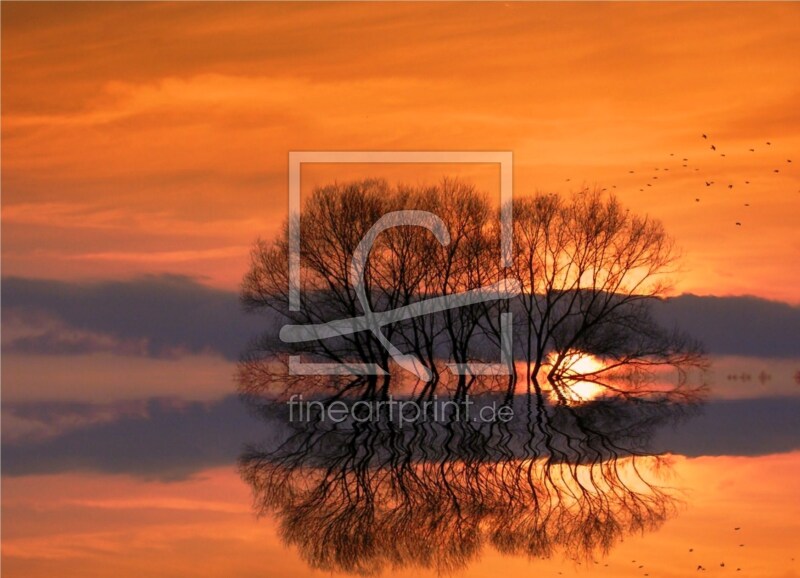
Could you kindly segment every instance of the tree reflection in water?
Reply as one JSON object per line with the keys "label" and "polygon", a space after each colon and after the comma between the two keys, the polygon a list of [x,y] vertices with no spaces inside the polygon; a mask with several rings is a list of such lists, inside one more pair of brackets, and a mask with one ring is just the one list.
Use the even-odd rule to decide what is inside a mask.
{"label": "tree reflection in water", "polygon": [[[701,345],[674,328],[660,327],[650,305],[669,294],[667,276],[677,264],[672,241],[659,221],[632,213],[602,191],[581,191],[568,199],[542,193],[517,199],[497,210],[473,185],[445,178],[439,185],[408,187],[377,180],[337,183],[314,190],[293,224],[300,230],[299,284],[303,307],[290,307],[290,223],[271,241],[257,241],[242,286],[242,302],[249,310],[268,315],[267,328],[238,366],[242,395],[268,423],[277,440],[241,456],[241,472],[254,491],[257,512],[276,516],[286,543],[297,547],[313,568],[370,574],[387,567],[417,566],[449,572],[464,567],[488,545],[504,553],[548,558],[560,552],[583,560],[606,552],[626,534],[657,528],[674,510],[675,496],[651,481],[665,458],[650,454],[646,443],[658,428],[683,416],[702,401],[703,388],[686,381],[689,371],[706,366]],[[371,422],[289,421],[287,398],[300,394],[329,403],[385,402],[392,395],[423,403],[436,397],[460,403],[497,404],[514,409],[511,422],[449,418],[399,424],[387,415]],[[327,322],[359,318],[368,312],[397,311],[481,289],[510,279],[520,290],[506,298],[418,313],[386,324],[380,331],[325,332]],[[295,376],[281,364],[291,357],[314,363],[381,368],[382,376]],[[428,382],[410,383],[391,373],[404,357],[424,367]],[[378,220],[408,211],[424,219],[394,225],[372,238]],[[510,376],[478,375],[459,369],[497,362],[497,351]],[[322,328],[303,339],[282,339],[278,332],[281,325]],[[508,224],[515,249],[510,260],[501,260],[502,232]],[[370,239],[367,254],[361,250],[363,239]],[[674,369],[678,379],[665,378]]]}
{"label": "tree reflection in water", "polygon": [[[269,447],[249,449],[240,459],[242,476],[253,488],[257,513],[276,516],[284,542],[298,548],[303,558],[314,568],[355,573],[375,573],[386,567],[417,566],[446,572],[464,568],[488,544],[502,553],[546,558],[560,553],[579,560],[603,555],[626,534],[656,529],[675,509],[675,494],[653,483],[655,471],[666,463],[665,457],[647,453],[647,441],[656,429],[687,414],[701,401],[702,390],[681,388],[679,396],[670,391],[640,399],[605,397],[581,404],[553,403],[540,396],[516,395],[512,400],[485,392],[474,404],[505,403],[513,408],[514,418],[507,422],[452,418],[400,424],[386,414],[371,421],[347,420],[339,425],[323,418],[290,424],[286,405],[280,400],[264,401],[252,394],[246,398],[271,426],[285,432]],[[357,400],[371,399],[366,386]]]}

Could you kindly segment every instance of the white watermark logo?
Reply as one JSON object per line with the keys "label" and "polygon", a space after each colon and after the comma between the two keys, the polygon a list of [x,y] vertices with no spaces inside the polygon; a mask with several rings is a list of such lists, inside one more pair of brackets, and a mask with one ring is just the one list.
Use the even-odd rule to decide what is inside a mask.
{"label": "white watermark logo", "polygon": [[386,400],[373,401],[361,400],[349,403],[339,400],[327,403],[317,400],[305,400],[302,394],[293,394],[287,402],[290,422],[341,423],[363,423],[387,420],[400,426],[413,423],[462,421],[486,423],[509,422],[514,418],[514,410],[512,406],[494,401],[487,403],[477,403],[467,394],[461,402],[450,400],[439,400],[435,394],[431,400],[419,401],[404,399],[395,399],[390,394]]}
{"label": "white watermark logo", "polygon": [[[431,371],[414,355],[401,352],[382,333],[383,326],[400,321],[476,304],[508,299],[519,294],[521,289],[519,282],[511,278],[505,278],[495,283],[467,291],[430,298],[390,310],[377,312],[372,310],[365,289],[364,273],[372,246],[379,235],[388,229],[403,226],[423,227],[431,232],[442,246],[450,244],[450,235],[443,220],[432,212],[417,210],[400,210],[385,214],[368,230],[353,253],[348,280],[364,313],[360,316],[306,325],[283,325],[279,335],[284,343],[297,343],[334,338],[369,330],[398,366],[424,381],[431,381]],[[302,163],[500,163],[500,224],[501,266],[508,267],[512,261],[511,152],[330,152],[294,152],[289,154],[289,306],[290,310],[300,310],[300,167]],[[501,313],[500,363],[477,363],[447,364],[449,371],[461,375],[510,375],[513,371],[511,358],[512,336],[512,313]],[[386,372],[376,364],[309,363],[300,360],[299,356],[290,356],[288,369],[292,375],[382,375]]]}

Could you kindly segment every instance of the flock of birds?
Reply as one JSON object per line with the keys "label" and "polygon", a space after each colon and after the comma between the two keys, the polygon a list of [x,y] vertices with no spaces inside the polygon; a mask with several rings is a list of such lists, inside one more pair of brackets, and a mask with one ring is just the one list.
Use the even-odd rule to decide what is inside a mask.
{"label": "flock of birds", "polygon": [[[724,179],[720,174],[732,172],[722,167],[713,167],[721,170],[714,170],[709,167],[713,159],[720,160],[728,158],[728,154],[757,155],[766,150],[771,151],[770,160],[763,161],[772,164],[771,175],[778,175],[792,166],[792,158],[775,158],[775,148],[771,141],[766,141],[761,145],[754,146],[736,151],[730,150],[726,153],[711,139],[707,133],[702,133],[698,140],[705,145],[706,155],[699,157],[701,162],[707,167],[703,169],[694,159],[690,161],[690,156],[679,156],[674,153],[670,153],[670,166],[653,167],[652,171],[660,174],[652,174],[648,171],[629,170],[628,175],[643,174],[649,178],[647,182],[639,183],[639,191],[644,192],[649,188],[663,182],[672,175],[680,174],[684,176],[688,174],[696,174],[699,179],[697,187],[703,187],[710,192],[721,189],[729,193],[743,188],[751,194],[751,181],[755,181],[755,177],[763,178],[763,175],[754,175],[745,179],[735,180],[730,177]],[[736,227],[742,227],[743,220],[734,221]],[[749,199],[743,204],[746,209],[752,205]],[[701,203],[701,196],[694,196],[694,202]],[[614,190],[618,185],[611,185]],[[709,151],[713,156],[709,157]]]}
{"label": "flock of birds", "polygon": [[[705,571],[708,569],[701,564],[698,564],[696,570],[699,571]],[[725,568],[726,566],[725,562],[723,561],[719,563],[719,568]],[[739,527],[734,527],[734,531],[739,531],[742,529]],[[735,571],[739,572],[742,570],[741,567],[737,567]],[[738,547],[745,547],[745,543],[740,543]],[[690,547],[689,552],[691,553],[695,550]]]}
{"label": "flock of birds", "polygon": [[[697,564],[696,571],[699,572],[704,572],[708,570],[706,566],[702,564]],[[725,561],[719,561],[719,568],[726,569],[726,565]],[[645,564],[639,564],[637,569],[641,570],[645,569]],[[741,531],[741,527],[736,527],[732,529],[735,533]],[[736,572],[741,572],[742,568],[737,566],[735,569]],[[740,549],[745,547],[745,543],[740,543],[739,545]],[[688,551],[690,553],[694,553],[694,548],[689,548]],[[643,576],[647,577],[650,575],[649,572],[644,572]],[[636,560],[632,560],[631,563],[636,565],[637,561]]]}
{"label": "flock of birds", "polygon": [[[710,187],[716,184],[714,180],[707,180],[704,182],[706,187]],[[717,151],[716,144],[710,143],[710,151]],[[710,139],[706,133],[701,134],[703,140],[707,141]],[[728,183],[727,187],[729,190],[734,188],[734,183]],[[780,173],[781,169],[777,168],[772,169],[774,174]],[[749,148],[748,153],[756,153],[756,148]],[[771,147],[772,145],[771,141],[766,141],[764,143],[767,147]],[[792,159],[788,158],[785,162],[788,164],[792,164]],[[750,180],[744,180],[744,185],[750,185]],[[742,226],[741,221],[736,221],[735,226]],[[719,153],[722,158],[726,157],[726,153]],[[750,207],[750,203],[744,203],[744,207]],[[696,197],[694,202],[700,202],[700,198]]]}
{"label": "flock of birds", "polygon": [[[647,577],[651,576],[646,565],[635,559],[631,560],[631,564],[637,565],[635,570],[642,570],[641,576]],[[696,567],[695,572],[705,572],[710,569],[703,564],[699,562]],[[732,567],[727,565],[725,561],[721,560],[718,564],[718,568],[724,570]],[[736,566],[734,572],[742,572],[743,568],[739,566]],[[734,527],[732,532],[740,532],[742,528],[740,527]],[[689,548],[687,553],[692,554],[694,553],[694,548]],[[738,548],[745,548],[745,543],[739,543]],[[581,562],[576,559],[572,560],[581,566]],[[603,567],[609,567],[609,563],[604,563]],[[593,564],[598,565],[601,563],[595,560]],[[711,569],[715,568],[718,563],[715,562]],[[791,562],[795,561],[795,557],[791,557]],[[562,575],[563,573],[559,571],[558,574]]]}
{"label": "flock of birds", "polygon": [[[718,182],[708,172],[703,172],[700,166],[694,166],[688,157],[678,157],[673,153],[669,154],[673,159],[680,158],[680,167],[655,167],[652,171],[661,173],[657,175],[650,175],[649,182],[642,184],[639,188],[640,193],[656,184],[651,181],[659,181],[659,175],[662,182],[672,168],[672,174],[681,170],[692,173],[701,173],[697,176],[702,178],[702,184],[708,189],[715,187],[728,191],[744,186],[747,191],[753,177],[735,183],[732,179],[727,179],[723,182]],[[727,158],[727,153],[721,151],[705,132],[699,136],[708,146],[708,150],[718,155],[721,160]],[[748,373],[740,375],[728,375],[729,380],[740,379],[748,381],[752,378]],[[781,174],[780,165],[773,161],[772,174]],[[763,371],[759,376],[759,380],[763,383],[772,377]],[[703,563],[697,563],[696,572],[704,572],[708,569]],[[749,147],[745,153],[754,154],[761,152],[755,147]],[[787,158],[781,163],[784,167],[792,165],[792,158]],[[725,560],[718,562],[719,568],[723,569],[727,568]],[[762,145],[771,149],[773,145],[771,141],[765,141]],[[795,375],[795,381],[800,385],[800,370]],[[646,570],[645,564],[639,563],[636,570]],[[741,227],[743,222],[737,219],[734,226]],[[694,199],[696,203],[701,203],[701,197],[697,195]],[[637,174],[636,170],[628,170],[629,175]],[[749,200],[743,204],[746,208],[751,206]],[[651,575],[646,571],[641,574],[647,578]],[[737,566],[734,571],[741,572],[742,568]],[[744,548],[746,544],[740,543],[738,548]],[[734,531],[738,532],[742,529],[735,526]],[[689,548],[688,552],[693,553],[695,548]],[[631,564],[637,564],[637,560],[632,560]],[[617,189],[616,184],[611,187]]]}
{"label": "flock of birds", "polygon": [[[695,570],[697,572],[705,572],[709,570],[704,564],[698,563]],[[729,568],[724,560],[718,562],[718,567],[723,570]],[[735,568],[735,572],[741,572],[743,571],[742,567],[738,566]],[[742,527],[737,527],[733,528],[733,532],[739,532]],[[738,548],[745,548],[745,543],[738,543]],[[637,569],[645,569],[645,564],[639,564]],[[690,554],[694,553],[694,548],[689,548],[688,551]],[[649,572],[644,572],[642,576],[649,576]],[[631,564],[636,564],[637,560],[632,560]],[[791,558],[791,562],[795,562],[795,558]]]}

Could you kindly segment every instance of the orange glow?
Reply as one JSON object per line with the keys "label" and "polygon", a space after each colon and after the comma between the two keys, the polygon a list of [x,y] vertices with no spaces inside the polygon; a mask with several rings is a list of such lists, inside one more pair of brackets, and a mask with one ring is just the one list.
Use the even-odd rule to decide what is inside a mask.
{"label": "orange glow", "polygon": [[[605,367],[601,360],[592,355],[577,351],[572,351],[565,354],[561,364],[564,387],[560,387],[560,391],[571,403],[580,403],[592,400],[604,394],[606,390],[603,386],[583,378],[602,371]],[[541,374],[546,375],[556,360],[557,354],[551,353],[548,359],[550,367],[544,367]],[[555,391],[551,394],[555,396]]]}
{"label": "orange glow", "polygon": [[564,365],[566,368],[565,377],[569,385],[569,392],[575,396],[579,401],[587,401],[595,398],[603,394],[604,390],[602,386],[592,382],[581,379],[581,377],[596,373],[603,370],[604,364],[597,358],[591,355],[580,352],[572,352],[567,355],[564,361]]}

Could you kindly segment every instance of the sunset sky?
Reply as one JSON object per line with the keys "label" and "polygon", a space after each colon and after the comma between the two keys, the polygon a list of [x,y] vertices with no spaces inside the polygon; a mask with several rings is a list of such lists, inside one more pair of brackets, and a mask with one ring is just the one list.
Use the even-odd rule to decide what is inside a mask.
{"label": "sunset sky", "polygon": [[[287,215],[289,151],[512,151],[514,196],[605,187],[633,211],[661,219],[683,254],[672,293],[700,296],[678,300],[673,313],[702,334],[715,363],[712,398],[734,402],[800,399],[793,377],[800,365],[800,3],[316,3],[2,2],[3,566],[9,576],[205,576],[229,574],[317,576],[278,543],[271,521],[253,518],[248,490],[235,473],[235,455],[184,464],[174,477],[140,471],[109,453],[56,459],[106,434],[125,435],[155,416],[218,411],[234,395],[233,370],[241,345],[256,331],[257,321],[241,321],[236,296],[254,239],[276,235]],[[800,536],[800,506],[792,486],[800,472],[800,440],[788,417],[747,449],[734,444],[678,456],[677,472],[696,495],[672,525],[614,551],[607,576],[642,575],[627,559],[648,547],[659,576],[680,576],[693,566],[685,550],[705,540],[713,559],[727,555],[727,543],[711,534],[747,524],[750,576],[798,576],[800,568],[787,554]],[[303,168],[303,191],[333,180],[378,176],[411,183],[434,182],[449,174],[472,180],[493,196],[499,183],[496,166],[330,165]],[[531,572],[528,562],[490,554],[470,574]],[[725,375],[770,371],[770,381],[725,379]],[[552,574],[581,572],[552,560],[541,567]]]}
{"label": "sunset sky", "polygon": [[[680,289],[703,294],[750,294],[800,303],[800,269],[789,266],[800,247],[800,167],[785,163],[800,146],[800,81],[795,56],[800,50],[800,8],[793,4],[489,4],[198,4],[8,4],[3,9],[3,274],[53,278],[123,278],[154,271],[183,273],[224,288],[237,288],[249,244],[256,235],[273,233],[286,212],[288,150],[507,150],[513,152],[515,194],[549,191],[566,193],[585,184],[611,188],[632,208],[662,219],[687,254]],[[669,178],[639,193],[658,168],[672,168]],[[690,158],[690,170],[681,171],[681,158]],[[709,150],[712,141],[725,159]]]}

